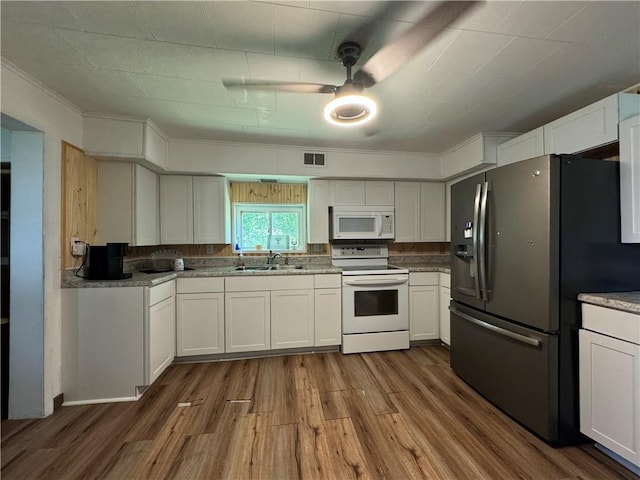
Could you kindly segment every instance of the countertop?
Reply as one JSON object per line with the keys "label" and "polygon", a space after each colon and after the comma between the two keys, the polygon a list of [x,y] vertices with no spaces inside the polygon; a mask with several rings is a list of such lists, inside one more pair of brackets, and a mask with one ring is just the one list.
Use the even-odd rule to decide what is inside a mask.
{"label": "countertop", "polygon": [[605,307],[632,313],[640,314],[640,291],[633,291],[629,292],[594,293],[584,293],[578,295],[578,300],[582,302]]}
{"label": "countertop", "polygon": [[[131,278],[119,280],[90,280],[75,276],[73,271],[65,271],[62,275],[62,288],[87,288],[110,287],[152,287],[177,278],[189,278],[231,276],[260,276],[283,275],[308,275],[341,273],[340,269],[330,264],[305,265],[304,269],[285,269],[258,271],[238,271],[233,267],[226,266],[220,267],[200,266],[192,270],[174,271],[152,274],[148,274],[134,271]],[[429,262],[405,263],[393,263],[393,264],[407,269],[411,272],[435,272],[450,273],[449,263]]]}

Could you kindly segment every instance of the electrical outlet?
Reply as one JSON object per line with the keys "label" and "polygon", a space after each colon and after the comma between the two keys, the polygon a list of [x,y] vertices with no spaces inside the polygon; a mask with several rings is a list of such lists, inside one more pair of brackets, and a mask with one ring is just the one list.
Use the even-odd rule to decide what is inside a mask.
{"label": "electrical outlet", "polygon": [[82,256],[85,254],[86,250],[86,243],[78,238],[79,237],[72,237],[71,240],[71,254],[75,256]]}
{"label": "electrical outlet", "polygon": [[317,253],[324,252],[324,245],[322,244],[314,244],[313,247],[313,251]]}
{"label": "electrical outlet", "polygon": [[214,245],[210,244],[207,244],[206,247],[206,254],[209,255],[213,255],[214,253]]}

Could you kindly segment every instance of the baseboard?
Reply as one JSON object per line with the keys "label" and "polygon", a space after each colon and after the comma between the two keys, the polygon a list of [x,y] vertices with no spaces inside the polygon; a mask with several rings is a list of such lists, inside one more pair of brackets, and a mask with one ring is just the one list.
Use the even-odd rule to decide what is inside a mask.
{"label": "baseboard", "polygon": [[60,394],[54,397],[53,400],[53,410],[54,412],[60,408],[61,408],[64,402],[64,395],[65,394],[61,393]]}

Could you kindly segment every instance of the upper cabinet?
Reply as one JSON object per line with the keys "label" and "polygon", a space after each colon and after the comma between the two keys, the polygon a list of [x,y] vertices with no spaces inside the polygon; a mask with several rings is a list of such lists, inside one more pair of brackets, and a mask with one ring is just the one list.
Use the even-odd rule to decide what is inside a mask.
{"label": "upper cabinet", "polygon": [[149,120],[103,116],[83,115],[83,145],[86,155],[97,159],[120,160],[128,160],[138,162],[149,168],[159,171],[166,171],[168,167],[168,153],[167,140],[160,130]]}
{"label": "upper cabinet", "polygon": [[544,155],[544,128],[540,127],[536,129],[502,143],[497,146],[497,165],[500,166],[527,159],[539,156]]}
{"label": "upper cabinet", "polygon": [[313,179],[308,182],[307,195],[307,242],[310,244],[324,244],[329,243],[329,206],[331,206],[331,180]]}
{"label": "upper cabinet", "polygon": [[445,184],[434,182],[395,182],[395,227],[396,231],[395,242],[445,242]]}
{"label": "upper cabinet", "polygon": [[169,175],[161,175],[160,180],[160,244],[230,244],[230,207],[228,187],[228,183],[224,177]]}
{"label": "upper cabinet", "polygon": [[130,163],[99,161],[97,165],[97,220],[96,243],[101,244],[108,242],[123,242],[133,246],[157,245],[159,236],[158,229],[158,178],[155,173],[139,165]]}
{"label": "upper cabinet", "polygon": [[351,180],[333,180],[333,201],[332,205],[340,206],[369,205],[394,205],[394,182],[390,181],[373,181]]}
{"label": "upper cabinet", "polygon": [[619,125],[620,142],[619,146],[620,152],[620,190],[621,212],[621,223],[622,243],[640,243],[640,115],[621,121]]}
{"label": "upper cabinet", "polygon": [[497,160],[497,146],[506,140],[514,137],[514,134],[490,134],[480,133],[444,153],[441,159],[441,167],[442,177],[445,179],[490,166],[495,165]]}

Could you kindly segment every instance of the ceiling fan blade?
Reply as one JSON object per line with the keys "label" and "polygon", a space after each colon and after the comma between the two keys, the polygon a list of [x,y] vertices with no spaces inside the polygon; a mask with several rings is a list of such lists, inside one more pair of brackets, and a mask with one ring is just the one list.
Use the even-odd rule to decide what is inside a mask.
{"label": "ceiling fan blade", "polygon": [[449,2],[445,1],[430,12],[401,36],[392,42],[386,45],[371,57],[354,76],[354,80],[366,87],[370,87],[386,78],[415,56],[418,52],[447,28],[475,7],[483,3],[482,1],[461,1]]}
{"label": "ceiling fan blade", "polygon": [[336,92],[337,86],[324,84],[295,82],[274,81],[244,80],[223,79],[222,84],[228,89],[245,89],[299,93],[311,93],[332,94]]}

